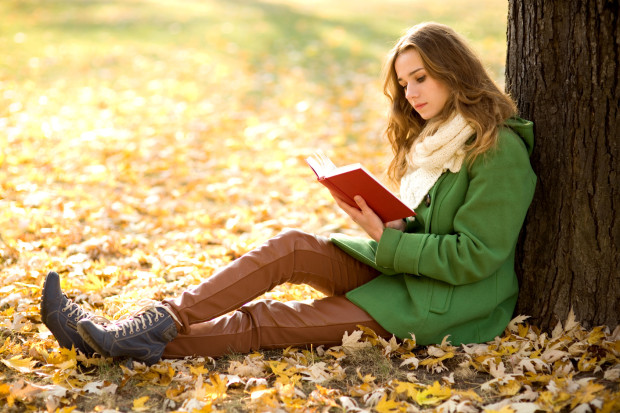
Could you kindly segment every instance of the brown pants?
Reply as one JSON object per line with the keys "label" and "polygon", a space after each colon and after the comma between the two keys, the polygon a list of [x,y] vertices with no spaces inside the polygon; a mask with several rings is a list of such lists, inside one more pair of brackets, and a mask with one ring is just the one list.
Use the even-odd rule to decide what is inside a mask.
{"label": "brown pants", "polygon": [[[290,346],[321,345],[340,345],[344,332],[353,332],[359,324],[370,328],[383,337],[391,337],[370,315],[347,299],[345,293],[369,281],[378,275],[378,271],[354,259],[326,239],[295,230],[289,230],[268,241],[258,248],[240,257],[193,289],[184,292],[175,299],[163,302],[170,306],[181,322],[178,336],[166,346],[163,357],[206,356],[216,357],[229,352],[246,353],[256,349],[283,348]],[[280,302],[272,300],[251,301],[276,286],[285,282],[309,285],[328,296],[318,300]]]}

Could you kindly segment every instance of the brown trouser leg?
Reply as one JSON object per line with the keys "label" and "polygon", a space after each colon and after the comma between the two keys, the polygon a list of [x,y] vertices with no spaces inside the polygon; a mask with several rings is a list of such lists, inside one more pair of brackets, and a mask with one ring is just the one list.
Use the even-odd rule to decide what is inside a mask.
{"label": "brown trouser leg", "polygon": [[[383,337],[391,336],[367,313],[344,297],[344,293],[369,281],[378,275],[378,271],[356,260],[336,247],[327,239],[290,229],[241,257],[191,290],[186,291],[175,299],[165,301],[177,315],[182,324],[179,328],[179,335],[165,347],[164,357],[180,357],[198,355],[215,357],[230,352],[244,353],[261,348],[277,348],[306,345],[339,345],[345,331],[354,331],[358,325],[367,326]],[[309,285],[328,296],[319,300],[281,302],[272,300],[250,301],[284,282]]]}

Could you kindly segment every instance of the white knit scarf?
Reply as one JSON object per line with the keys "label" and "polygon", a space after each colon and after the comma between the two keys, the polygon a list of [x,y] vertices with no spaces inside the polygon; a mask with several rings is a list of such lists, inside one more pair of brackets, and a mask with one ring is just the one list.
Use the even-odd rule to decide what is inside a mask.
{"label": "white knit scarf", "polygon": [[407,155],[408,170],[401,179],[400,189],[401,199],[412,209],[416,208],[442,174],[447,170],[455,173],[461,169],[466,154],[463,148],[468,139],[474,134],[474,130],[466,121],[461,114],[456,113],[452,118],[440,125],[436,132],[423,138],[420,142],[414,144]]}

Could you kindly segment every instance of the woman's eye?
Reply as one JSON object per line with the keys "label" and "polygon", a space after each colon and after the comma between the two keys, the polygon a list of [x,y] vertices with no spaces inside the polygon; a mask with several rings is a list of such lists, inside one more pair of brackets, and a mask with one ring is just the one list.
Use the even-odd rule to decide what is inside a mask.
{"label": "woman's eye", "polygon": [[426,79],[426,75],[422,75],[424,76],[421,76],[415,80],[419,83],[421,83]]}

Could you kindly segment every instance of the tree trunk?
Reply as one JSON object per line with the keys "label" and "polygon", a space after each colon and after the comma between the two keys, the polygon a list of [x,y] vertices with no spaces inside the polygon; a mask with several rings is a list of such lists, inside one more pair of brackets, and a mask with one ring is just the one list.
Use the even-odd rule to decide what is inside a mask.
{"label": "tree trunk", "polygon": [[619,163],[620,117],[620,55],[619,4],[617,0],[554,1],[549,0],[509,0],[508,23],[508,49],[506,69],[506,89],[516,99],[521,116],[534,121],[536,138],[532,164],[539,178],[533,203],[529,211],[519,244],[517,266],[521,289],[516,313],[532,316],[531,322],[546,330],[565,320],[571,308],[582,325],[587,328],[597,325],[617,326],[620,312],[620,222],[616,214],[620,205]]}

